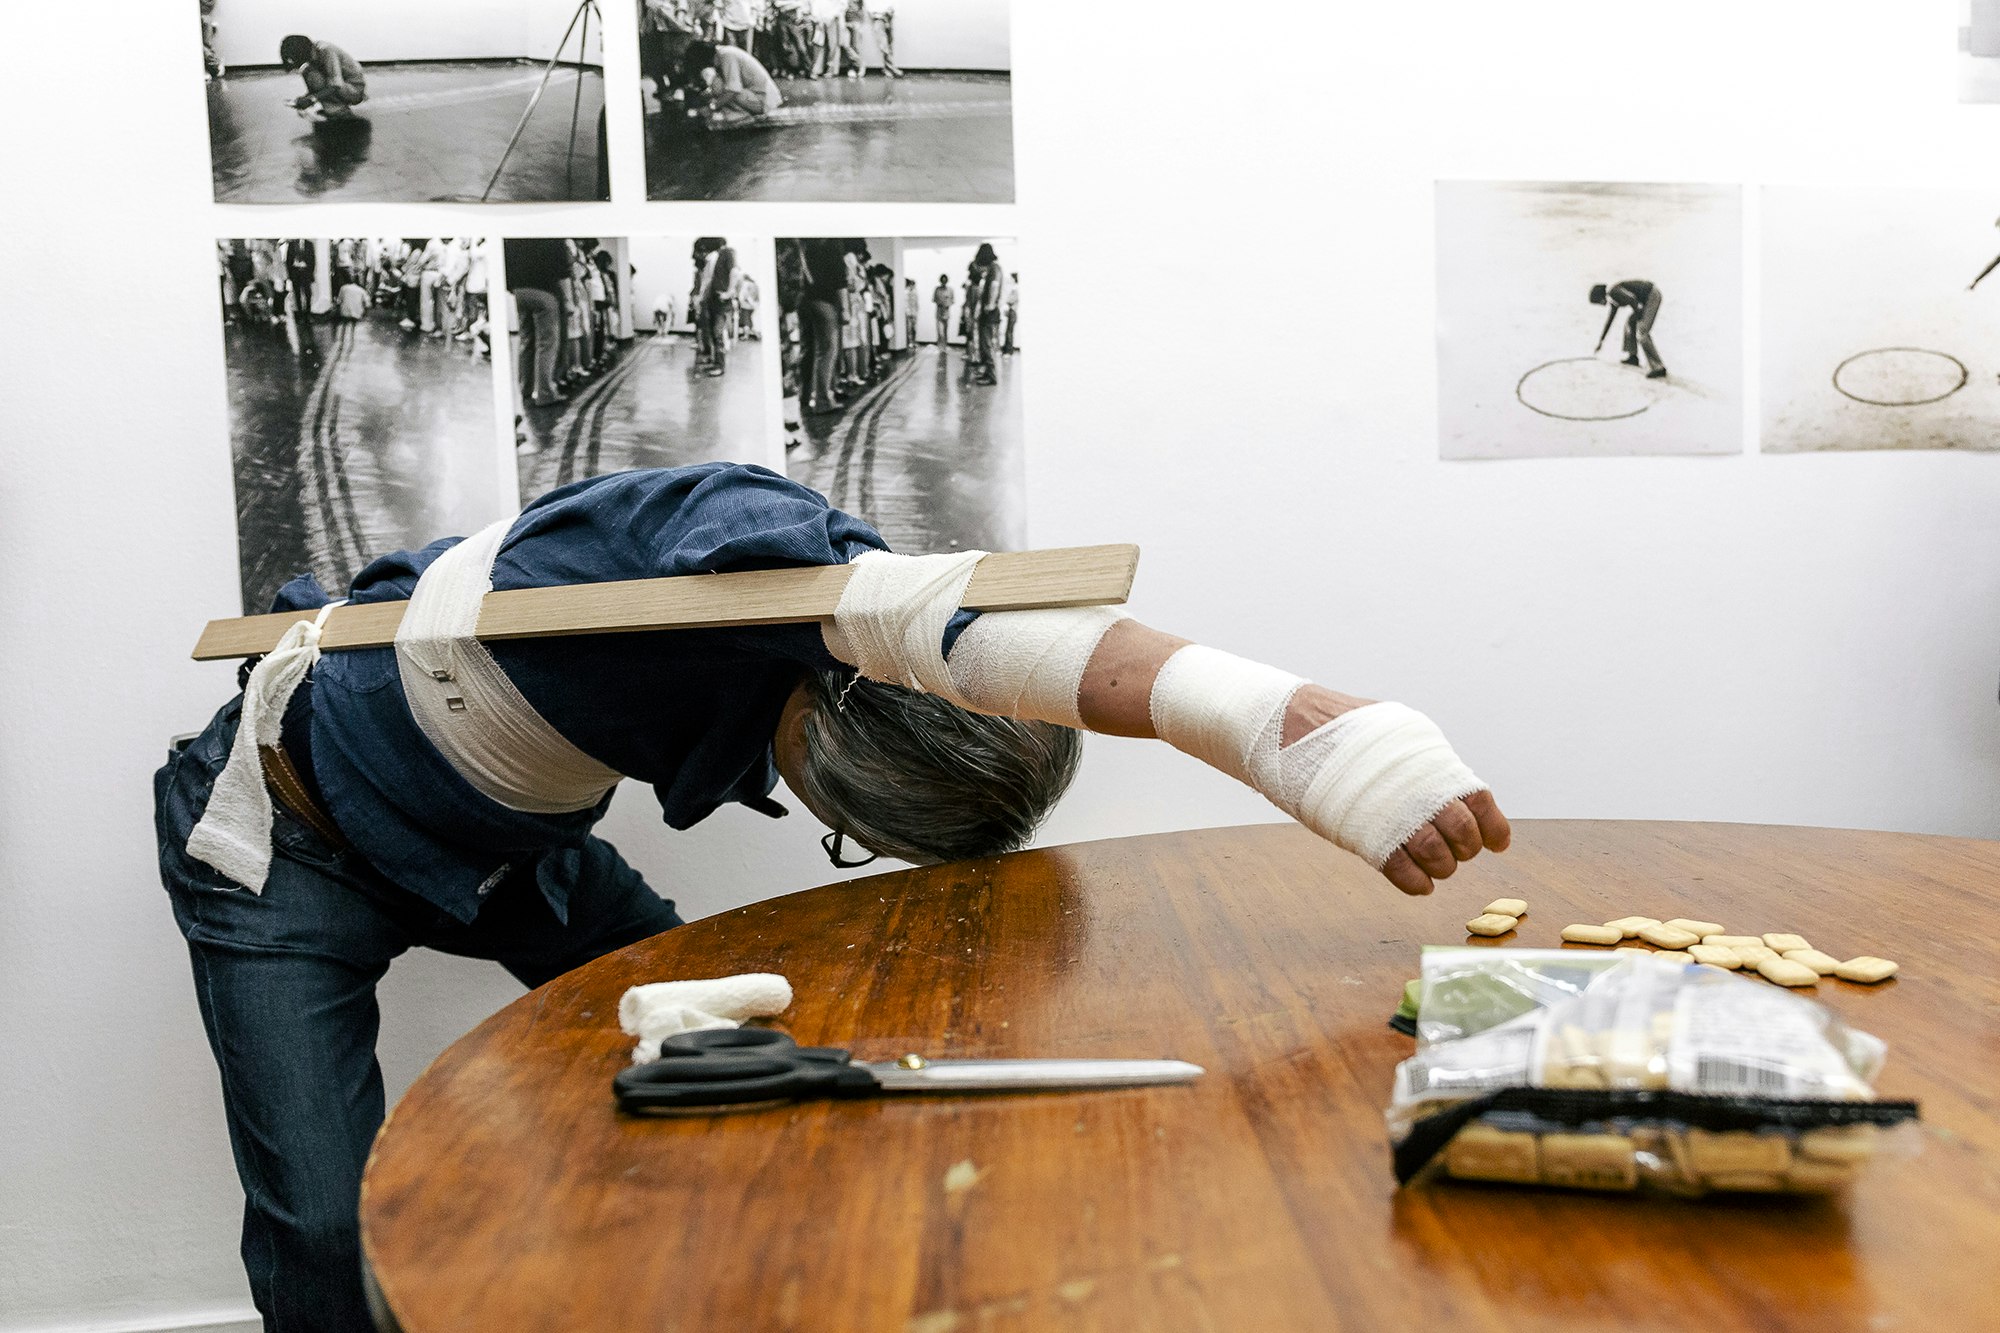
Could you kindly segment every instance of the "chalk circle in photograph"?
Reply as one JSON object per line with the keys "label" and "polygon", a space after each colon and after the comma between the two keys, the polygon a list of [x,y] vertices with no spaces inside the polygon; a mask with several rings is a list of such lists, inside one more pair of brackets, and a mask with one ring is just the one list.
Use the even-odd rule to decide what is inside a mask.
{"label": "chalk circle in photograph", "polygon": [[1633,418],[1653,408],[1663,392],[1641,375],[1595,357],[1570,357],[1546,362],[1527,371],[1516,384],[1516,395],[1523,406],[1543,416],[1572,421],[1612,421]]}
{"label": "chalk circle in photograph", "polygon": [[1833,386],[1848,399],[1868,405],[1888,408],[1919,406],[1943,401],[1965,388],[1971,378],[1966,364],[1947,353],[1912,347],[1888,347],[1861,352],[1840,363],[1833,375]]}

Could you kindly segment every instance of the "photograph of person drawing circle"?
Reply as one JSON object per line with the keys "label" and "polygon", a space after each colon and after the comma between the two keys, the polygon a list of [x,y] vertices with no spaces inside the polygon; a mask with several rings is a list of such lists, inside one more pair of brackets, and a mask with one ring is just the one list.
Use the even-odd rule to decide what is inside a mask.
{"label": "photograph of person drawing circle", "polygon": [[1439,455],[1451,459],[1730,453],[1742,450],[1742,190],[1728,185],[1617,182],[1447,181],[1437,185]]}
{"label": "photograph of person drawing circle", "polygon": [[[174,748],[154,780],[161,872],[193,966],[246,1198],[242,1250],[256,1304],[272,1327],[367,1331],[356,1211],[363,1163],[385,1108],[376,1050],[377,987],[397,956],[419,946],[498,962],[528,987],[681,923],[681,916],[594,830],[622,780],[651,786],[667,826],[685,830],[732,803],[778,817],[777,785],[827,830],[828,858],[845,868],[882,856],[923,864],[991,856],[1024,846],[1075,776],[1083,731],[1162,740],[1248,784],[1315,832],[1379,869],[1389,888],[1420,896],[1477,854],[1507,847],[1511,829],[1493,795],[1421,712],[1368,701],[1175,637],[1103,607],[971,614],[957,608],[978,557],[888,555],[880,535],[804,486],[753,466],[716,464],[594,477],[554,491],[475,535],[382,554],[348,587],[329,590],[304,575],[279,592],[274,609],[321,618],[334,592],[360,605],[404,601],[427,628],[393,647],[319,653],[313,620],[302,619],[195,738]],[[853,566],[834,621],[497,641],[473,638],[480,590],[829,564]],[[916,615],[947,627],[937,640],[892,631]],[[457,668],[438,674],[424,664],[446,643]]]}
{"label": "photograph of person drawing circle", "polygon": [[1647,379],[1666,379],[1667,370],[1653,341],[1652,332],[1662,306],[1662,294],[1656,285],[1645,280],[1633,279],[1611,285],[1599,284],[1592,288],[1589,297],[1591,304],[1608,308],[1605,325],[1594,352],[1601,352],[1613,325],[1621,313],[1626,314],[1623,365],[1635,367],[1642,366],[1640,352],[1644,353]]}

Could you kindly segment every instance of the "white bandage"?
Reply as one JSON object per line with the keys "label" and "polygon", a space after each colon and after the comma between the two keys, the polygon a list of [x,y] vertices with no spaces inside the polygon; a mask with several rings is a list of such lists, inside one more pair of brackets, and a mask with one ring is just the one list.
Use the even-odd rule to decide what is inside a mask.
{"label": "white bandage", "polygon": [[912,557],[878,551],[865,553],[851,562],[851,573],[836,608],[834,621],[822,628],[830,653],[856,666],[863,676],[957,701],[955,688],[942,651],[943,635],[984,552],[978,551]]}
{"label": "white bandage", "polygon": [[1077,699],[1087,665],[1107,631],[1126,615],[1118,609],[1093,607],[984,613],[964,630],[954,645],[947,663],[962,706],[981,713],[1083,728]]}
{"label": "white bandage", "polygon": [[620,999],[619,1018],[622,1031],[638,1039],[632,1062],[643,1063],[658,1059],[662,1040],[685,1031],[738,1027],[745,1018],[775,1016],[790,1006],[793,992],[786,978],[778,974],[753,973],[713,979],[663,982],[630,987]]}
{"label": "white bandage", "polygon": [[830,651],[871,678],[930,693],[974,712],[1082,727],[1077,698],[1086,666],[1106,631],[1125,614],[1105,607],[982,613],[958,638],[947,662],[941,648],[944,631],[960,605],[982,551],[916,557],[874,551],[857,558],[832,622],[823,630]]}
{"label": "white bandage", "polygon": [[1379,869],[1394,851],[1450,802],[1487,788],[1453,752],[1436,725],[1418,711],[1396,703],[1372,704],[1346,712],[1287,747],[1280,744],[1288,702],[1303,680],[1278,670],[1192,644],[1171,656],[1158,675],[1150,700],[1153,725],[1160,738],[1251,785],[1300,822]]}

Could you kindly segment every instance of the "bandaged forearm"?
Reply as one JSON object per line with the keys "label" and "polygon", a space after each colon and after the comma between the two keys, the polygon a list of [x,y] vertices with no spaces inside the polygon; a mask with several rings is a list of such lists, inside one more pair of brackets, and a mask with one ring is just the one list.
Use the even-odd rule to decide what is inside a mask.
{"label": "bandaged forearm", "polygon": [[1178,649],[1161,668],[1149,698],[1153,726],[1159,738],[1250,785],[1295,819],[1378,869],[1422,826],[1452,801],[1486,789],[1425,715],[1398,703],[1378,703],[1352,709],[1288,745],[1281,744],[1288,704],[1305,680],[1281,671],[1196,644]]}
{"label": "bandaged forearm", "polygon": [[[1160,668],[1148,701],[1152,729],[1161,739],[1255,788],[1298,821],[1378,868],[1422,826],[1452,801],[1485,788],[1426,716],[1398,703],[1379,703],[1352,709],[1287,746],[1281,745],[1287,709],[1303,678],[1208,648],[1189,644],[1174,651]],[[947,661],[941,642],[981,553],[968,553],[910,558],[880,552],[858,558],[827,638],[830,650],[869,677],[936,695],[973,711],[1084,728],[1081,699],[1091,660],[1122,612],[1104,607],[984,613],[960,634]]]}

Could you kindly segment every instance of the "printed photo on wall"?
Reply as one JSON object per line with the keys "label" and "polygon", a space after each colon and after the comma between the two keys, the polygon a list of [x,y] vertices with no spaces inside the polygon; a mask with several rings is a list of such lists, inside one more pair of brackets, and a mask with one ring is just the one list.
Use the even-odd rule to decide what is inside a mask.
{"label": "printed photo on wall", "polygon": [[869,238],[785,238],[777,241],[777,294],[780,316],[787,473],[825,494],[834,505],[873,523],[897,551],[914,554],[966,549],[1009,550],[1023,545],[1025,530],[1019,261],[1012,240],[997,238]]}
{"label": "printed photo on wall", "polygon": [[1742,449],[1742,220],[1740,188],[1725,185],[1508,182],[1440,182],[1437,197],[1440,456],[1449,459],[1736,453]]}
{"label": "printed photo on wall", "polygon": [[911,201],[1010,203],[1014,201],[1009,0],[639,0],[639,41],[649,198],[674,200]]}
{"label": "printed photo on wall", "polygon": [[770,337],[771,242],[728,237],[636,236],[615,238],[515,238],[504,241],[506,284],[513,297],[517,367],[512,377],[520,487],[524,501],[581,478],[633,468],[676,467],[720,459],[779,467],[775,401],[776,366]]}
{"label": "printed photo on wall", "polygon": [[354,575],[375,556],[429,542],[440,533],[472,533],[514,507],[495,428],[487,286],[493,270],[487,242],[454,238],[295,238],[218,240],[217,255],[244,611],[263,612],[284,582],[310,571],[331,595],[341,596]]}
{"label": "printed photo on wall", "polygon": [[2000,192],[1803,186],[1766,188],[1762,194],[1762,447],[1765,452],[1888,449],[2000,449],[2000,208]]}
{"label": "printed photo on wall", "polygon": [[602,20],[594,0],[198,0],[207,88],[214,198],[222,203],[608,200],[603,113]]}

